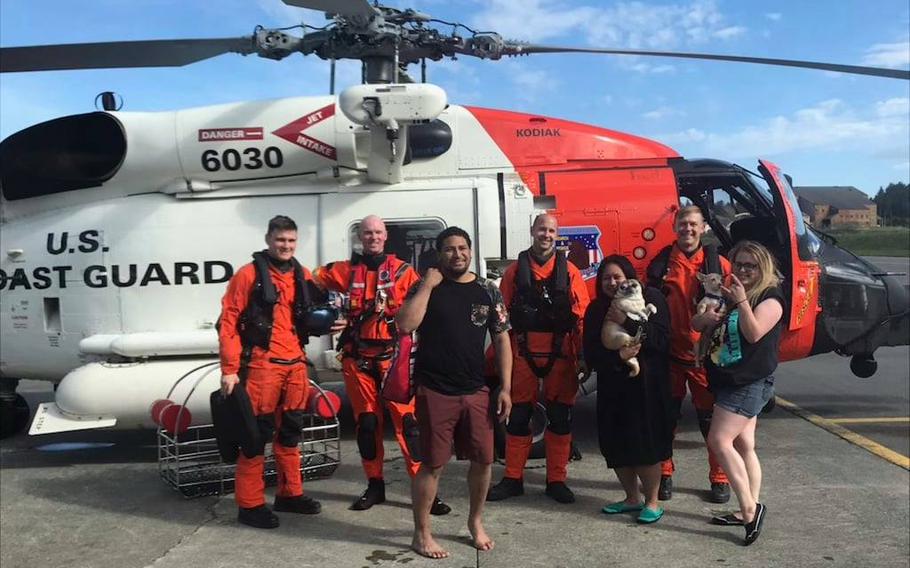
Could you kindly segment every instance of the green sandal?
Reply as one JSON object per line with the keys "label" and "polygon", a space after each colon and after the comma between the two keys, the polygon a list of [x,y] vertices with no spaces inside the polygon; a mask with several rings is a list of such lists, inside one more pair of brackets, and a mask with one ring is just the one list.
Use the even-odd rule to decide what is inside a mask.
{"label": "green sandal", "polygon": [[637,519],[638,523],[645,524],[649,524],[654,523],[661,519],[664,513],[663,508],[657,507],[656,509],[646,508],[643,509]]}
{"label": "green sandal", "polygon": [[639,503],[635,505],[628,505],[624,501],[614,502],[603,507],[601,511],[605,514],[617,514],[635,511],[641,511],[644,506],[644,503]]}

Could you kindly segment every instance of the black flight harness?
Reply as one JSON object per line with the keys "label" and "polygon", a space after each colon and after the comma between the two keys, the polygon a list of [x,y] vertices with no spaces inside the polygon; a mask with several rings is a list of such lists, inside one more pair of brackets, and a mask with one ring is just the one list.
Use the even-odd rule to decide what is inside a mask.
{"label": "black flight harness", "polygon": [[[517,292],[509,309],[520,355],[525,359],[530,368],[538,378],[543,379],[550,373],[557,359],[566,357],[561,351],[565,336],[573,330],[577,322],[577,317],[571,309],[567,257],[556,250],[554,269],[550,277],[544,280],[533,280],[530,263],[532,259],[528,250],[519,253],[517,264],[516,284]],[[552,334],[552,346],[549,352],[531,352],[527,347],[527,332],[544,332]],[[546,358],[546,363],[539,367],[534,360],[538,358]]]}
{"label": "black flight harness", "polygon": [[[669,245],[661,250],[647,268],[648,284],[661,290],[665,297],[667,292],[664,288],[663,284],[669,269],[669,259],[673,245]],[[722,274],[719,252],[714,244],[702,245],[704,257],[700,270],[705,275],[714,273]],[[705,293],[704,288],[700,287],[699,292],[693,299],[693,303],[697,305],[702,298],[707,297],[718,300],[722,305],[727,301],[720,295]],[[674,363],[688,367],[696,367],[693,362],[683,360],[671,357]]]}
{"label": "black flight harness", "polygon": [[[246,308],[240,315],[237,326],[243,348],[241,356],[241,370],[245,369],[249,362],[253,347],[259,347],[265,351],[269,350],[274,318],[274,308],[278,300],[277,290],[269,274],[269,260],[266,252],[255,252],[253,256],[253,262],[256,272],[256,279]],[[303,273],[303,269],[295,257],[289,262],[294,271],[296,292],[292,312],[292,320],[295,333],[302,348],[308,343],[308,336],[305,316],[313,304],[311,292]],[[288,360],[273,358],[269,362],[284,365],[290,365],[303,361],[300,359]]]}

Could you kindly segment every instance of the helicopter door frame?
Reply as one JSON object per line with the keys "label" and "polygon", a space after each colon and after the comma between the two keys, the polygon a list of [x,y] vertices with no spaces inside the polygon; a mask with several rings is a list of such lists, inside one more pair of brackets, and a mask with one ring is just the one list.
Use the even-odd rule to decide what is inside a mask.
{"label": "helicopter door frame", "polygon": [[778,166],[766,160],[759,160],[759,171],[762,175],[775,195],[774,209],[783,214],[783,218],[786,222],[789,258],[779,260],[789,262],[791,271],[789,316],[788,329],[792,332],[799,332],[800,343],[806,342],[810,348],[814,338],[815,316],[819,309],[818,298],[818,286],[820,269],[818,262],[812,255],[800,250],[799,241],[808,233],[792,189]]}
{"label": "helicopter door frame", "polygon": [[[483,193],[476,185],[461,185],[457,187],[447,184],[435,188],[425,183],[420,189],[366,191],[354,193],[344,192],[320,195],[320,239],[318,254],[320,264],[344,258],[349,258],[354,245],[350,238],[351,230],[364,216],[377,214],[389,223],[424,222],[438,221],[442,228],[461,226],[471,234],[472,241],[473,269],[479,275],[483,275],[484,265],[481,250],[498,250],[498,241],[494,249],[491,243],[483,243],[482,233]],[[495,199],[495,182],[491,187]]]}

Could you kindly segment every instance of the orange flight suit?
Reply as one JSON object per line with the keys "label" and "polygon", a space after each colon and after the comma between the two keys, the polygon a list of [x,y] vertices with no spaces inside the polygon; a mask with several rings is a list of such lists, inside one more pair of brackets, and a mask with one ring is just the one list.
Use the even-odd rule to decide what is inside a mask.
{"label": "orange flight suit", "polygon": [[[562,356],[556,360],[551,370],[542,381],[544,403],[560,403],[567,407],[573,406],[577,395],[578,381],[576,364],[581,352],[583,316],[590,301],[587,288],[579,269],[571,262],[567,262],[569,282],[568,291],[571,309],[577,318],[576,328],[564,337],[560,350]],[[529,403],[532,407],[537,403],[541,381],[520,352],[516,333],[513,329],[510,333],[513,357],[511,396],[513,404]],[[571,433],[555,433],[548,428],[545,434],[545,442],[547,461],[547,482],[565,482],[567,475],[567,466],[571,451]],[[504,476],[515,479],[523,479],[523,471],[531,449],[532,435],[515,435],[506,433],[506,464]],[[528,332],[526,340],[527,351],[535,354],[553,352],[553,334],[548,332]],[[505,306],[511,307],[518,290],[516,281],[518,261],[507,267],[500,284]],[[530,260],[531,276],[533,281],[549,279],[555,268],[555,254],[563,254],[558,251],[542,265],[537,264],[532,255]],[[543,367],[547,362],[547,357],[533,357],[536,366]]]}
{"label": "orange flight suit", "polygon": [[[390,365],[395,341],[388,323],[392,320],[404,302],[407,292],[420,278],[414,269],[392,255],[388,255],[385,262],[375,270],[366,269],[363,282],[357,282],[356,272],[362,260],[355,264],[351,260],[335,262],[316,269],[314,279],[320,288],[353,295],[349,316],[349,327],[345,332],[350,335],[343,348],[342,357],[342,369],[347,393],[351,403],[359,434],[362,416],[373,414],[377,422],[374,435],[375,453],[372,459],[362,458],[362,464],[368,479],[383,479],[383,442],[384,415],[383,404],[389,410],[395,434],[411,476],[415,476],[421,464],[412,455],[405,438],[405,416],[415,420],[414,399],[406,404],[382,400],[379,390],[380,382]],[[385,307],[380,312],[375,310],[379,274],[386,269]],[[359,338],[352,338],[358,332],[353,323],[363,315],[359,328]]]}
{"label": "orange flight suit", "polygon": [[[297,436],[298,442],[284,446],[282,423],[287,421],[286,428],[293,429],[292,422],[285,418],[285,413],[297,413],[305,408],[309,383],[305,361],[305,354],[293,324],[292,309],[296,294],[294,269],[282,273],[273,265],[269,264],[269,274],[278,292],[278,300],[273,309],[273,325],[268,351],[253,346],[248,362],[241,362],[243,346],[237,328],[238,319],[248,305],[256,280],[256,267],[251,263],[240,268],[230,281],[223,299],[219,336],[221,367],[222,375],[240,373],[256,417],[260,424],[274,422],[273,452],[276,460],[278,479],[277,496],[294,497],[304,494],[300,469],[299,430]],[[264,455],[248,458],[241,451],[236,465],[235,498],[239,508],[253,508],[265,504],[264,491]],[[310,271],[303,267],[304,279],[311,279]],[[275,360],[296,362],[289,364],[274,363]]]}
{"label": "orange flight suit", "polygon": [[[713,412],[714,396],[709,390],[705,368],[696,368],[693,352],[701,334],[692,328],[691,321],[695,313],[701,285],[696,276],[705,260],[704,250],[701,246],[692,256],[688,256],[674,243],[668,259],[667,272],[662,285],[670,312],[671,329],[670,338],[670,366],[671,396],[680,404],[685,397],[687,388],[691,392],[692,402],[700,416]],[[728,483],[726,475],[709,448],[709,479],[711,483]],[[662,475],[671,476],[675,468],[672,458],[662,462]],[[719,259],[724,276],[730,273],[730,262],[721,255]]]}

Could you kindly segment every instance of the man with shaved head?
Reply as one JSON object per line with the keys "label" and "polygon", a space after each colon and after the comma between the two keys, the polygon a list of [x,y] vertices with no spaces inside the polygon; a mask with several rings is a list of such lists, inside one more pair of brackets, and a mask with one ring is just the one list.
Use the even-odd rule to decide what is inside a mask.
{"label": "man with shaved head", "polygon": [[[351,505],[351,510],[366,510],[385,501],[385,486],[383,474],[383,457],[384,410],[388,409],[409,475],[413,477],[420,468],[418,441],[419,436],[413,399],[405,404],[384,400],[380,397],[380,384],[390,364],[398,334],[394,319],[404,300],[407,292],[420,278],[410,265],[384,250],[388,235],[384,221],[374,214],[360,220],[357,233],[363,251],[353,254],[350,260],[334,262],[315,270],[314,279],[322,288],[350,295],[348,324],[339,341],[345,385],[355,416],[358,446],[368,483],[367,489]],[[439,515],[448,513],[451,509],[437,497],[430,512]]]}
{"label": "man with shaved head", "polygon": [[513,368],[511,391],[513,405],[510,419],[506,427],[506,465],[503,479],[488,492],[487,500],[496,501],[523,494],[523,472],[532,444],[530,425],[534,407],[541,393],[547,414],[548,424],[545,436],[547,466],[546,495],[561,503],[574,503],[574,494],[566,484],[568,463],[571,451],[571,411],[577,392],[577,366],[581,358],[582,321],[589,299],[582,275],[576,266],[568,261],[564,252],[557,250],[558,224],[555,216],[543,214],[536,217],[531,227],[532,247],[520,254],[518,260],[507,269],[500,285],[503,297],[512,319],[512,338]]}

